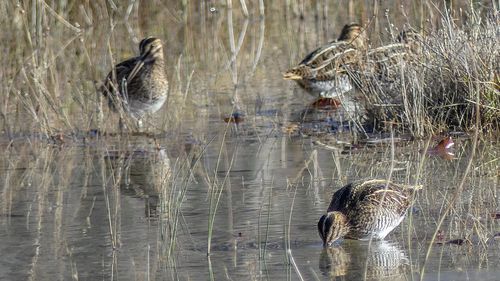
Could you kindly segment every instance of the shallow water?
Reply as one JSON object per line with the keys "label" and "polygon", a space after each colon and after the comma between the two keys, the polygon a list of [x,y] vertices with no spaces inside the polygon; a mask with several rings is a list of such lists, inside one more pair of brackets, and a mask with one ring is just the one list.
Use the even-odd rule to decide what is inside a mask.
{"label": "shallow water", "polygon": [[[237,7],[230,14],[224,5],[208,1],[184,9],[176,3],[134,6],[128,22],[123,19],[127,6],[119,6],[111,39],[108,18],[95,11],[92,24],[86,23],[83,13],[69,14],[85,28],[79,43],[71,43],[64,25],[52,23],[46,47],[59,52],[57,57],[47,56],[64,76],[60,83],[61,99],[72,126],[64,130],[64,120],[50,120],[54,131],[61,132],[63,140],[36,133],[41,125],[12,102],[5,102],[5,117],[0,140],[0,280],[284,280],[498,280],[500,275],[499,174],[500,143],[497,136],[479,140],[463,190],[445,220],[436,241],[431,241],[437,222],[457,189],[472,155],[471,135],[450,132],[455,141],[454,155],[440,156],[427,153],[444,135],[412,141],[405,135],[398,136],[365,134],[355,112],[363,106],[351,95],[344,97],[341,108],[325,110],[310,109],[307,105],[315,99],[281,78],[281,73],[316,46],[334,38],[344,23],[371,16],[372,8],[369,4],[364,10],[346,13],[343,1],[330,3],[327,20],[322,18],[323,6],[313,11],[312,4],[307,4],[304,20],[299,18],[300,4],[288,9],[278,1],[268,4],[266,18],[245,20]],[[102,79],[109,69],[110,58],[104,42],[109,42],[115,59],[130,56],[137,48],[134,38],[154,34],[165,40],[171,91],[167,104],[147,125],[152,135],[116,136],[116,117],[107,112],[106,135],[87,134],[95,90],[92,80]],[[334,191],[352,180],[373,177],[390,178],[394,181],[424,186],[402,224],[383,241],[363,242],[346,240],[323,250],[316,226]],[[374,46],[389,35],[376,33],[385,29],[385,20],[377,19],[371,26],[374,30],[370,36]],[[407,21],[390,2],[386,8],[397,27]],[[235,110],[243,119],[237,124],[224,122]],[[60,60],[58,56],[76,57],[76,66]],[[416,20],[417,8],[407,8],[408,15]],[[213,217],[213,230],[209,239],[210,221]],[[457,238],[470,240],[458,246]],[[88,107],[86,111],[75,105],[80,103]],[[81,8],[96,11],[96,6]],[[257,6],[248,7],[256,14]]]}
{"label": "shallow water", "polygon": [[[1,279],[19,280],[28,278],[39,279],[123,279],[190,280],[206,279],[211,275],[215,279],[299,279],[287,256],[292,258],[304,279],[397,280],[417,278],[425,263],[424,280],[496,280],[500,271],[498,267],[499,242],[491,237],[498,232],[498,221],[490,215],[498,210],[496,197],[498,178],[491,170],[475,164],[476,170],[466,182],[465,190],[443,226],[443,242],[464,237],[471,240],[472,245],[434,244],[426,263],[425,255],[442,208],[455,189],[468,158],[470,143],[465,138],[457,142],[456,159],[449,161],[417,152],[426,143],[414,142],[395,149],[394,181],[406,182],[407,174],[413,182],[416,168],[421,165],[420,182],[425,186],[405,221],[383,241],[363,242],[346,240],[324,251],[316,229],[316,222],[329,203],[329,198],[335,189],[351,179],[388,176],[386,166],[390,164],[390,146],[366,148],[358,152],[337,154],[314,147],[308,138],[275,137],[266,139],[261,143],[231,135],[225,140],[218,164],[221,141],[215,140],[201,152],[191,146],[190,154],[201,159],[190,161],[191,169],[182,167],[187,152],[165,145],[166,149],[158,151],[148,142],[135,141],[117,150],[100,141],[84,146],[53,147],[45,144],[13,145],[4,152],[1,170],[3,180],[1,230]],[[223,186],[215,217],[211,243],[211,254],[207,258],[207,240],[210,199],[216,200],[220,186]],[[479,149],[492,149],[491,143]],[[184,198],[177,201],[182,191]]]}

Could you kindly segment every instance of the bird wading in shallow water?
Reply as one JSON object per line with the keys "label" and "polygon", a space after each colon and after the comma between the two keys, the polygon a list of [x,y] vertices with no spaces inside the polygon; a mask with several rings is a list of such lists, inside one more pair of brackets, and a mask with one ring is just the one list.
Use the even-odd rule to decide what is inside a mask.
{"label": "bird wading in shallow water", "polygon": [[283,76],[285,80],[294,80],[303,88],[312,95],[328,98],[335,97],[349,91],[353,88],[348,75],[348,68],[352,65],[359,64],[362,56],[367,47],[367,40],[366,33],[361,25],[353,23],[344,26],[338,39],[327,44],[315,50],[309,54],[296,66],[285,72]]}
{"label": "bird wading in shallow water", "polygon": [[351,239],[364,240],[368,240],[372,239],[381,240],[400,224],[412,202],[414,194],[422,186],[411,186],[398,184],[382,179],[373,179],[356,181],[345,186],[338,190],[334,193],[326,214],[321,217],[318,223],[318,231],[325,247],[330,245],[335,241],[343,237]]}
{"label": "bird wading in shallow water", "polygon": [[120,113],[120,129],[123,128],[122,112],[133,118],[141,129],[142,125],[142,120],[145,115],[154,113],[159,110],[167,99],[168,89],[168,83],[165,71],[165,64],[162,44],[161,40],[153,37],[149,37],[142,40],[139,45],[140,55],[117,64],[111,72],[106,77],[102,91],[104,95],[108,98],[110,108]]}

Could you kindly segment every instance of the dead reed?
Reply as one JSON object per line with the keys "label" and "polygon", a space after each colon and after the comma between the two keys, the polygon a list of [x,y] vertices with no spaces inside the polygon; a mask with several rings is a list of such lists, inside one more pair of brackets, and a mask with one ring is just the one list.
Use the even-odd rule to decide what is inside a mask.
{"label": "dead reed", "polygon": [[[417,42],[419,47],[415,56],[400,61],[385,73],[378,73],[363,72],[355,78],[366,98],[368,106],[368,123],[375,124],[379,129],[386,130],[391,127],[396,127],[398,131],[420,137],[450,130],[460,130],[467,131],[477,126],[485,130],[498,129],[500,124],[500,93],[498,89],[498,79],[500,71],[500,55],[498,47],[500,43],[500,27],[497,14],[481,18],[472,10],[466,23],[460,25],[456,24],[448,13],[442,14],[440,28],[434,31],[429,31]],[[479,125],[476,121],[475,110],[479,110]]]}

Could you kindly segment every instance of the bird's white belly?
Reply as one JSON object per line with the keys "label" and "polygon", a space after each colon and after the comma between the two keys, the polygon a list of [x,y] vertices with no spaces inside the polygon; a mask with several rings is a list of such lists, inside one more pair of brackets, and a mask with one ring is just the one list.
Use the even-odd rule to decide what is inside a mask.
{"label": "bird's white belly", "polygon": [[312,95],[316,97],[319,92],[320,97],[327,98],[334,98],[346,93],[350,91],[354,88],[352,83],[347,75],[340,75],[332,80],[321,81],[315,80],[300,81],[299,83]]}
{"label": "bird's white belly", "polygon": [[142,118],[145,114],[152,113],[153,113],[157,111],[162,107],[165,102],[168,96],[164,95],[163,95],[154,100],[147,101],[135,100],[131,100],[130,103],[130,111],[133,117],[137,119],[138,119]]}
{"label": "bird's white belly", "polygon": [[342,75],[337,78],[337,79],[331,86],[331,88],[326,91],[321,92],[319,96],[326,98],[334,98],[342,95],[352,90],[353,86],[347,75]]}

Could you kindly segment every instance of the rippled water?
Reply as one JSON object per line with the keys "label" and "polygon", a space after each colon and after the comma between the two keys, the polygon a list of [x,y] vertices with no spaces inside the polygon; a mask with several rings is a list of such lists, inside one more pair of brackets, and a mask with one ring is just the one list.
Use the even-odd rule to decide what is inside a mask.
{"label": "rippled water", "polygon": [[[496,135],[479,141],[463,189],[441,228],[436,241],[431,242],[439,218],[455,193],[472,154],[472,144],[469,134],[452,132],[455,143],[454,155],[445,157],[424,153],[445,135],[410,141],[407,136],[369,135],[369,140],[352,114],[363,107],[351,96],[346,97],[342,109],[316,110],[306,107],[314,98],[281,78],[281,73],[317,45],[334,38],[344,23],[371,16],[373,6],[345,8],[345,1],[331,1],[327,19],[321,17],[325,7],[306,4],[305,18],[300,20],[300,5],[294,4],[288,9],[278,1],[269,4],[264,18],[245,19],[237,7],[231,13],[220,3],[208,1],[184,9],[177,3],[134,4],[131,18],[124,20],[127,6],[118,7],[112,32],[107,18],[97,5],[81,6],[78,12],[66,14],[85,27],[80,43],[70,43],[63,25],[55,21],[46,45],[68,61],[53,60],[68,80],[61,83],[61,100],[68,99],[66,109],[73,128],[61,131],[63,140],[36,133],[39,123],[19,111],[13,102],[7,104],[0,145],[0,280],[377,280],[498,280],[500,275],[499,174],[500,144]],[[109,42],[115,59],[130,56],[137,48],[134,38],[153,34],[165,40],[171,91],[167,104],[148,124],[151,135],[117,136],[111,133],[99,138],[94,134],[87,134],[95,89],[91,81],[101,79],[109,71],[110,59],[104,42]],[[424,186],[402,224],[383,241],[363,242],[347,240],[325,250],[315,228],[334,191],[352,180],[371,177],[389,178],[404,183],[418,183]],[[370,36],[374,45],[387,36],[384,20],[378,19],[371,25],[374,30]],[[407,21],[390,2],[386,8],[397,27]],[[223,122],[236,110],[243,117],[239,124]],[[109,113],[105,128],[112,132],[116,129],[115,117]],[[417,23],[418,6],[407,10]],[[53,128],[63,127],[65,120],[53,119]],[[83,11],[94,11],[91,25]],[[87,112],[74,104],[88,106]],[[254,14],[258,6],[249,4]],[[213,217],[213,231],[208,234]]]}

